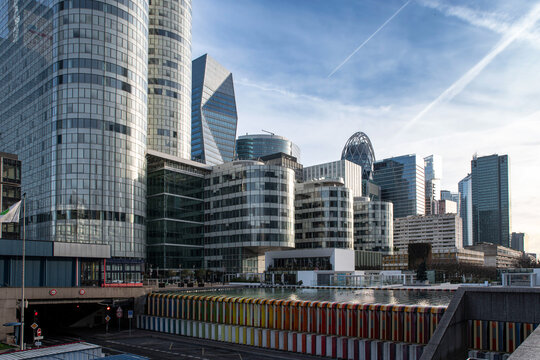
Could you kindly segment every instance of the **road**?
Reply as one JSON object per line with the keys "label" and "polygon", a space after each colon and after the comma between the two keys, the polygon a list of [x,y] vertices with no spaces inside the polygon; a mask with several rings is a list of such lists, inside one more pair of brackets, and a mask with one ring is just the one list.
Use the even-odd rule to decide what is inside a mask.
{"label": "road", "polygon": [[124,353],[129,353],[147,357],[151,359],[169,360],[176,359],[207,360],[221,359],[256,360],[321,359],[320,357],[254,347],[250,346],[220,342],[183,336],[160,333],[143,330],[133,330],[131,335],[126,331],[110,333],[106,335],[101,332],[97,333],[96,330],[74,330],[67,334],[57,335],[43,339],[43,345],[56,345],[80,340],[103,346],[104,351],[112,355]]}

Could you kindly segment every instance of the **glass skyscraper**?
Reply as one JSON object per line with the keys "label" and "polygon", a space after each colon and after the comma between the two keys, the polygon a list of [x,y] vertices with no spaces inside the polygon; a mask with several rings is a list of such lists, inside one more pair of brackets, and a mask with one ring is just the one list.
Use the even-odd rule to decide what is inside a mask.
{"label": "glass skyscraper", "polygon": [[145,154],[147,139],[148,2],[143,0],[99,1],[22,0],[18,1],[3,1],[0,6],[0,114],[2,151],[17,154],[22,165],[22,192],[27,193],[26,234],[28,239],[52,241],[57,255],[57,245],[84,256],[91,256],[93,246],[109,246],[111,256],[127,263],[145,257],[146,178],[145,169]]}
{"label": "glass skyscraper", "polygon": [[474,244],[481,242],[487,242],[508,247],[510,247],[511,225],[510,174],[510,170],[509,159],[507,155],[494,155],[479,157],[475,157],[471,162],[472,200],[473,226],[473,240]]}
{"label": "glass skyscraper", "polygon": [[237,114],[232,73],[226,69],[211,57],[206,54],[192,61],[192,123],[191,156],[193,160],[211,165],[215,165],[230,161],[234,158],[237,123]]}
{"label": "glass skyscraper", "polygon": [[236,141],[236,154],[238,159],[243,160],[258,159],[265,156],[278,153],[283,153],[295,157],[299,163],[300,159],[300,150],[298,146],[284,137],[272,134],[255,134],[249,135],[247,134],[239,137]]}
{"label": "glass skyscraper", "polygon": [[368,180],[372,179],[373,165],[375,161],[375,156],[373,147],[369,138],[364,132],[357,132],[350,137],[346,143],[342,151],[341,159],[350,161],[361,166],[363,173],[363,179]]}
{"label": "glass skyscraper", "polygon": [[192,11],[191,0],[171,1],[158,1],[150,1],[149,19],[148,60],[148,148],[157,151],[186,159],[191,159],[191,15]]}
{"label": "glass skyscraper", "polygon": [[394,157],[375,162],[373,177],[375,183],[381,187],[381,201],[392,201],[394,208],[394,218],[399,218],[411,215],[425,215],[425,191],[424,162],[415,155],[403,155],[405,156]]}
{"label": "glass skyscraper", "polygon": [[473,236],[472,231],[473,227],[472,192],[472,186],[471,175],[469,174],[458,183],[459,194],[460,200],[460,210],[459,212],[462,219],[463,229],[463,246],[469,246],[473,245]]}
{"label": "glass skyscraper", "polygon": [[425,170],[425,194],[425,215],[438,214],[438,202],[441,198],[440,197],[441,184],[442,172],[442,158],[438,155],[431,155],[424,158]]}

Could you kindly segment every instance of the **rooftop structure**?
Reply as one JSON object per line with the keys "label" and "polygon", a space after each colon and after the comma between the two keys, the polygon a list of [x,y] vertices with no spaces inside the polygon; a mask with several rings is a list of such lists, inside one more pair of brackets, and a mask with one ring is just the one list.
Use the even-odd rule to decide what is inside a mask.
{"label": "rooftop structure", "polygon": [[283,153],[295,157],[299,162],[300,156],[300,148],[290,140],[282,136],[271,134],[247,134],[239,137],[236,141],[236,157],[241,160],[256,159],[276,153]]}
{"label": "rooftop structure", "polygon": [[342,151],[341,159],[350,161],[361,166],[363,173],[363,179],[370,180],[373,170],[373,165],[375,161],[375,153],[371,142],[368,136],[362,132],[355,132],[347,141]]}

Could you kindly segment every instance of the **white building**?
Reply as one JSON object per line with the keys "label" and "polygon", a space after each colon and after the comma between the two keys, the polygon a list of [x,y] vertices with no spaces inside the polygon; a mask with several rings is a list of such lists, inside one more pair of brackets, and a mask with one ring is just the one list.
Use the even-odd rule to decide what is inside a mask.
{"label": "white building", "polygon": [[350,188],[353,196],[362,196],[362,170],[361,166],[347,160],[340,160],[327,163],[306,167],[304,167],[303,172],[305,181],[321,179],[325,178],[328,179],[342,179],[346,187]]}
{"label": "white building", "polygon": [[433,251],[444,249],[453,249],[462,247],[462,219],[456,214],[441,214],[439,215],[415,216],[410,216],[403,218],[398,218],[394,220],[394,248],[397,248],[399,252],[407,252],[409,243],[427,243],[431,244]]}

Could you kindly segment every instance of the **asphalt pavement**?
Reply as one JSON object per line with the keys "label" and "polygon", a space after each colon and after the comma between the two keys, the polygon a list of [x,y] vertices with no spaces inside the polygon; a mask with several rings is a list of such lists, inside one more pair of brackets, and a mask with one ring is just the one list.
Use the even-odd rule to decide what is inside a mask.
{"label": "asphalt pavement", "polygon": [[101,329],[74,329],[68,333],[51,336],[43,340],[43,345],[57,345],[77,341],[84,341],[102,346],[105,352],[111,355],[129,353],[147,357],[151,359],[161,359],[165,360],[174,359],[209,360],[220,359],[259,360],[312,359],[323,359],[320,357],[314,356],[242,345],[168,334],[154,332],[143,330],[133,330],[130,335],[128,331],[104,333]]}

